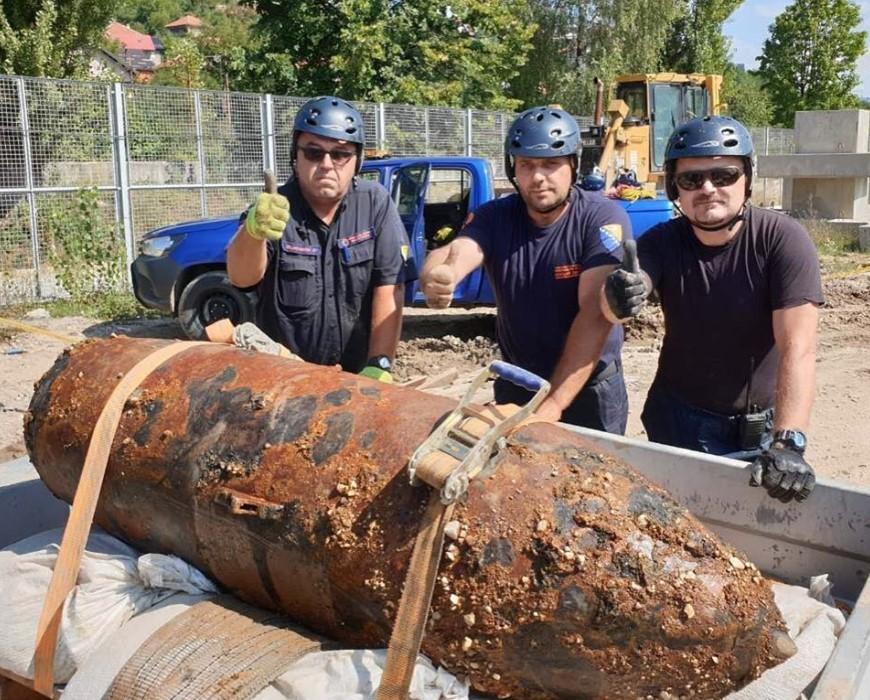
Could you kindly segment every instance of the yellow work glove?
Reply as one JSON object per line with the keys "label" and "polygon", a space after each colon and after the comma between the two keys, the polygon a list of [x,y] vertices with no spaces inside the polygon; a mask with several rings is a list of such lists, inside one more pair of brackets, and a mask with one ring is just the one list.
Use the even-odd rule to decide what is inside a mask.
{"label": "yellow work glove", "polygon": [[248,211],[245,224],[245,230],[253,239],[275,241],[281,239],[282,235],[290,214],[288,200],[282,195],[265,192],[259,194],[255,202]]}
{"label": "yellow work glove", "polygon": [[372,366],[365,366],[359,373],[359,375],[378,381],[386,383],[393,383],[391,372]]}

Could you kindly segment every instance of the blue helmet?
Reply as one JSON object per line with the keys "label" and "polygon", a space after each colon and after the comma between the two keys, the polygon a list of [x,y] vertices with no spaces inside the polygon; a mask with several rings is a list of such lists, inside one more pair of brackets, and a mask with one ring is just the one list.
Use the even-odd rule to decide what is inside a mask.
{"label": "blue helmet", "polygon": [[734,156],[742,158],[745,163],[746,183],[746,197],[751,196],[752,176],[755,164],[755,154],[751,136],[745,126],[734,118],[726,116],[707,116],[692,119],[676,128],[669,138],[665,153],[665,186],[667,195],[670,200],[677,200],[678,192],[674,179],[676,159],[719,156]]}
{"label": "blue helmet", "polygon": [[361,166],[365,135],[364,123],[360,112],[348,102],[340,98],[332,96],[319,96],[304,103],[295,116],[293,130],[292,158],[295,163],[296,151],[296,142],[300,132],[308,133],[328,138],[342,140],[356,144],[358,153],[357,164],[357,173]]}
{"label": "blue helmet", "polygon": [[568,156],[573,159],[572,168],[576,179],[579,170],[580,132],[577,122],[569,113],[558,107],[541,106],[529,109],[521,113],[510,126],[504,145],[505,171],[510,181],[516,186],[515,179],[514,158],[520,156],[538,158],[550,158]]}

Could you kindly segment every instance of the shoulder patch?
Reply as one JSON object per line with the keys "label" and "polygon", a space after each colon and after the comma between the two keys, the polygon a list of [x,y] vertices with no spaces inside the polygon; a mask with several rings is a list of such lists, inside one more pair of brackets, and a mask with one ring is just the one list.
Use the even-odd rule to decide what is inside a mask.
{"label": "shoulder patch", "polygon": [[613,223],[615,224],[608,224],[601,227],[603,231],[607,232],[612,238],[621,243],[623,239],[623,233],[621,225]]}
{"label": "shoulder patch", "polygon": [[622,227],[618,224],[609,224],[602,226],[599,230],[599,240],[608,252],[612,252],[621,245],[623,237]]}

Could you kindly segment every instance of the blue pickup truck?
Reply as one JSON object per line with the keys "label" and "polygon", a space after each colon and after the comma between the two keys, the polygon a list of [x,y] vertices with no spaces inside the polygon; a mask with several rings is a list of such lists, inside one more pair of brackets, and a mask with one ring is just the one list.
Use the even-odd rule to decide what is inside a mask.
{"label": "blue pickup truck", "polygon": [[[228,317],[235,323],[253,319],[256,300],[255,291],[238,289],[230,284],[226,274],[225,249],[238,227],[239,215],[234,215],[177,224],[147,232],[140,242],[140,254],[131,266],[135,295],[142,305],[176,314],[186,334],[195,340],[202,337],[204,327],[217,320]],[[460,228],[468,213],[498,195],[489,160],[477,157],[455,156],[434,157],[428,156],[366,160],[360,172],[360,178],[378,181],[390,191],[409,234],[413,254],[420,267],[427,251],[449,242]],[[651,226],[672,216],[671,204],[666,199],[621,202],[627,208],[635,233],[641,233]],[[493,292],[482,270],[476,270],[456,288],[455,304],[494,304]],[[406,303],[411,304],[424,301],[417,282],[406,286]]]}

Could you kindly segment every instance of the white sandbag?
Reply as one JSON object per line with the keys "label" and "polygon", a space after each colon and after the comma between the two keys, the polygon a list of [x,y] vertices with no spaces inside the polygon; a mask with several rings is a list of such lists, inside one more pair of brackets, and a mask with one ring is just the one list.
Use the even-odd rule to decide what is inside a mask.
{"label": "white sandbag", "polygon": [[845,617],[840,610],[814,598],[816,596],[824,598],[829,587],[826,576],[813,578],[810,589],[778,583],[772,584],[776,603],[788,627],[788,632],[799,650],[791,658],[768,670],[760,677],[740,690],[727,696],[727,700],[796,700],[821,672],[831,655],[840,633],[845,625]]}
{"label": "white sandbag", "polygon": [[63,700],[92,700],[103,697],[112,685],[114,679],[133,655],[156,631],[176,617],[198,603],[208,599],[210,595],[191,595],[184,593],[174,593],[153,607],[134,617],[106,639],[88,658],[78,669],[63,691]]}
{"label": "white sandbag", "polygon": [[[66,683],[91,651],[136,614],[146,610],[178,590],[190,592],[214,592],[214,586],[197,571],[175,557],[152,555],[141,565],[146,577],[140,574],[139,552],[104,532],[95,528],[89,536],[76,585],[65,602],[54,666],[56,683]],[[56,529],[32,536],[0,551],[0,655],[0,667],[26,678],[33,678],[32,660],[38,623],[58,552],[63,529]],[[160,587],[151,586],[149,582],[158,581]]]}
{"label": "white sandbag", "polygon": [[[267,688],[254,696],[254,700],[303,700],[314,698],[321,700],[374,700],[381,678],[387,650],[335,650],[309,653],[293,664]],[[443,669],[436,669],[426,657],[418,655],[409,692],[409,700],[468,700],[470,687]]]}

